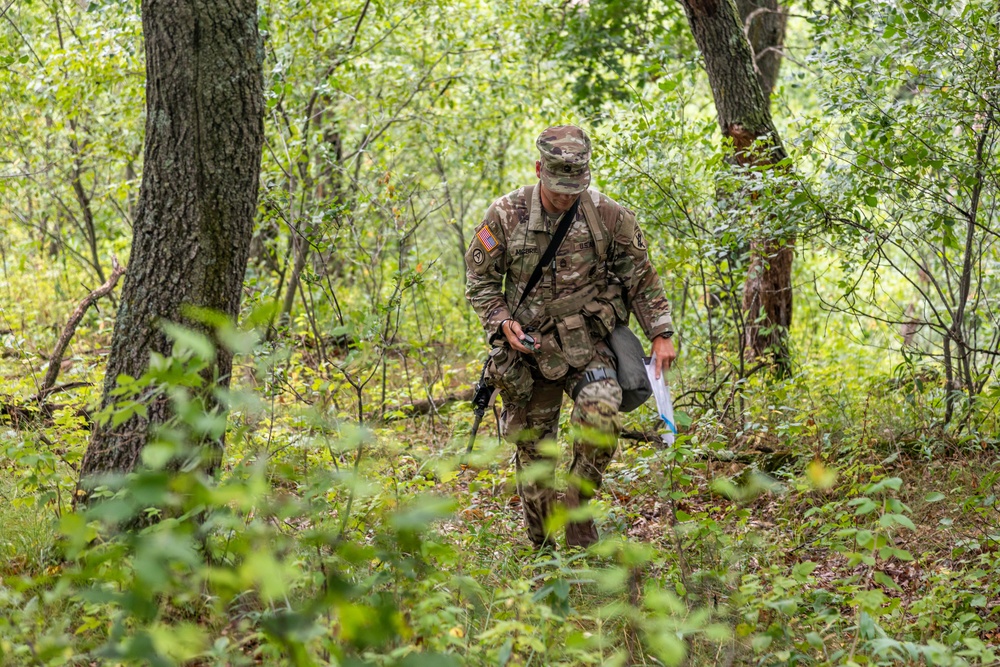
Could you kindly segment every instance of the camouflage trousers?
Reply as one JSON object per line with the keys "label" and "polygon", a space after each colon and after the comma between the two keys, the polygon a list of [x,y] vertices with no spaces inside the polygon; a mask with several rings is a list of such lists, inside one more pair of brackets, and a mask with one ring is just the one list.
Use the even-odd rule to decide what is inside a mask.
{"label": "camouflage trousers", "polygon": [[[550,539],[547,523],[555,498],[555,458],[546,443],[556,443],[563,393],[571,393],[587,370],[599,368],[615,369],[614,355],[604,342],[598,342],[596,355],[584,369],[572,369],[561,379],[552,381],[544,379],[537,371],[532,373],[534,383],[531,398],[523,405],[505,405],[501,417],[500,427],[503,438],[516,446],[517,490],[521,501],[525,525],[530,539],[536,545],[541,545]],[[615,379],[604,379],[585,385],[576,398],[571,417],[573,432],[573,456],[569,469],[569,482],[579,488],[581,498],[590,498],[601,485],[603,474],[613,458],[621,425],[619,410],[623,392]]]}

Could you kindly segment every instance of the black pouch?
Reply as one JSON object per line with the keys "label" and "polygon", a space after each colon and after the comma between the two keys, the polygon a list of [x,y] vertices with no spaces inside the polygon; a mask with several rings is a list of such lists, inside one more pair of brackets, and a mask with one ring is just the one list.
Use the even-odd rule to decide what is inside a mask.
{"label": "black pouch", "polygon": [[644,364],[644,351],[641,343],[634,333],[626,326],[618,326],[612,332],[608,339],[608,343],[617,358],[617,378],[623,394],[620,412],[630,412],[646,402],[652,394],[652,389]]}
{"label": "black pouch", "polygon": [[516,405],[525,405],[531,397],[533,386],[533,380],[529,369],[519,353],[507,347],[495,347],[490,351],[485,373],[485,377],[489,385],[499,390],[505,404]]}

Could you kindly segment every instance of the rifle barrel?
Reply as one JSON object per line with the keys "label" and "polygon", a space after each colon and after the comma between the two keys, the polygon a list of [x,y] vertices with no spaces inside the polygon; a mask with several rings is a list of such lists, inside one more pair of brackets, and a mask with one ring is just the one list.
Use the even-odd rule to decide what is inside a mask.
{"label": "rifle barrel", "polygon": [[484,415],[485,411],[475,410],[475,416],[466,450],[466,455],[470,454],[473,449],[477,433]]}

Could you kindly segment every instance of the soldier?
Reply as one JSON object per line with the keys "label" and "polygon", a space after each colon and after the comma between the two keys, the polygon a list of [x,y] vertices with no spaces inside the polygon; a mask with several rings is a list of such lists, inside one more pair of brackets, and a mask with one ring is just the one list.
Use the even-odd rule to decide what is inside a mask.
{"label": "soldier", "polygon": [[[649,261],[646,244],[633,212],[589,187],[591,145],[586,132],[575,126],[554,126],[543,131],[535,143],[541,155],[535,166],[539,184],[518,188],[491,204],[465,255],[468,283],[466,296],[480,318],[492,347],[487,373],[492,385],[499,389],[504,403],[500,426],[503,437],[516,446],[517,485],[528,535],[536,548],[552,543],[547,521],[555,498],[554,461],[538,443],[556,440],[563,392],[573,397],[573,457],[564,502],[570,510],[586,503],[601,485],[602,477],[614,454],[621,425],[619,410],[623,394],[615,373],[616,359],[606,340],[616,325],[627,323],[631,311],[650,340],[657,363],[656,376],[669,368],[675,356],[670,308],[657,273]],[[561,220],[579,198],[574,218],[552,261],[532,291],[521,295]],[[569,546],[587,547],[599,539],[593,520],[570,521],[565,530]]]}

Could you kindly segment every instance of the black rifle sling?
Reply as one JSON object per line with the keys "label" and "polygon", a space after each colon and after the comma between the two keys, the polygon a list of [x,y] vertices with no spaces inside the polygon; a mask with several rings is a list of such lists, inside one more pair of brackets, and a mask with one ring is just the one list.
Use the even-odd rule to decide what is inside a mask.
{"label": "black rifle sling", "polygon": [[585,195],[585,190],[576,200],[571,207],[563,216],[551,240],[529,279],[511,316],[513,318],[519,310],[528,296],[540,280],[545,266],[551,263],[563,241],[576,216],[581,197]]}

